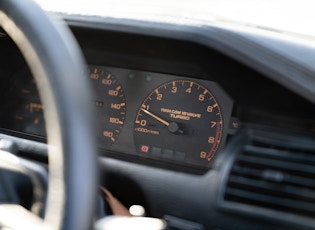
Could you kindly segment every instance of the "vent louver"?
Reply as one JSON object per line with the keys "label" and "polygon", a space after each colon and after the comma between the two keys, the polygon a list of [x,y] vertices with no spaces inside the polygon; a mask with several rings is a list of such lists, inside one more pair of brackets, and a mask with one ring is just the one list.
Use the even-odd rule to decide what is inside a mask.
{"label": "vent louver", "polygon": [[241,152],[237,155],[227,180],[227,184],[225,188],[224,200],[259,207],[290,213],[297,214],[301,216],[315,217],[315,150],[313,141],[304,142],[291,137],[279,136],[270,137],[261,135],[257,135],[250,138],[243,147]]}

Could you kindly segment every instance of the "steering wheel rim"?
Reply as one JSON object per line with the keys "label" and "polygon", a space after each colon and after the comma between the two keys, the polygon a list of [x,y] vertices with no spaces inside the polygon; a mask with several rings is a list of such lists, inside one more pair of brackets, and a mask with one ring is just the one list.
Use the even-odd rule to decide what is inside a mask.
{"label": "steering wheel rim", "polygon": [[91,93],[87,85],[89,84],[83,74],[85,68],[83,59],[77,44],[69,31],[62,25],[56,26],[42,10],[31,0],[0,0],[0,25],[18,46],[30,68],[37,83],[42,102],[45,109],[44,113],[46,125],[48,143],[49,171],[50,176],[49,180],[47,206],[44,224],[55,229],[91,229],[97,191],[97,174],[96,145],[94,136],[93,113],[89,102]]}

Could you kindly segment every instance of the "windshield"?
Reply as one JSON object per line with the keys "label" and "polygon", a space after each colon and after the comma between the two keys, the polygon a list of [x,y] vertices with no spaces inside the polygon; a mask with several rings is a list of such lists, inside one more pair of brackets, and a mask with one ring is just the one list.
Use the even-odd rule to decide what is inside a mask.
{"label": "windshield", "polygon": [[262,1],[252,0],[166,0],[153,1],[147,0],[135,0],[131,1],[127,0],[35,0],[46,10],[74,14],[93,15],[117,18],[138,19],[146,20],[163,21],[175,23],[179,23],[183,20],[188,21],[199,21],[206,22],[217,21],[238,24],[272,30],[280,32],[284,32],[313,40],[315,35],[315,28],[312,24],[315,18],[313,10],[313,0],[266,0]]}

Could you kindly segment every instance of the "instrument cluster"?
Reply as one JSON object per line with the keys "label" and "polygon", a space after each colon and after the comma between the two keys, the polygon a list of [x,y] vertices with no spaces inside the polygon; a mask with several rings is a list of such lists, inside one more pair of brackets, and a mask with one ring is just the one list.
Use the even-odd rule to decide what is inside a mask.
{"label": "instrument cluster", "polygon": [[[96,110],[97,136],[100,149],[107,151],[178,164],[206,168],[210,166],[212,158],[223,149],[229,128],[233,102],[226,92],[215,82],[165,74],[102,66],[88,65],[88,76],[93,88],[94,96],[92,102]],[[6,105],[7,115],[2,120],[1,128],[19,133],[23,133],[32,136],[45,138],[45,130],[43,114],[43,108],[32,77],[20,76],[26,71],[21,71],[12,78],[11,87],[5,95],[15,102]],[[19,105],[14,108],[10,105]]]}

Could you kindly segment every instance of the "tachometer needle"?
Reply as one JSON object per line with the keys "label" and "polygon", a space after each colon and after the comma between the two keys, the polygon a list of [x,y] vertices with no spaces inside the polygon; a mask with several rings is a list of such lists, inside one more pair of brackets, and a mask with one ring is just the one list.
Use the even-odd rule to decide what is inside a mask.
{"label": "tachometer needle", "polygon": [[147,110],[142,108],[141,110],[147,114],[154,118],[165,125],[168,126],[170,125],[170,123],[161,118]]}
{"label": "tachometer needle", "polygon": [[184,134],[184,131],[180,129],[180,128],[177,122],[172,122],[170,123],[166,121],[158,116],[145,109],[141,108],[141,110],[150,116],[167,126],[169,131],[170,132],[174,134]]}

